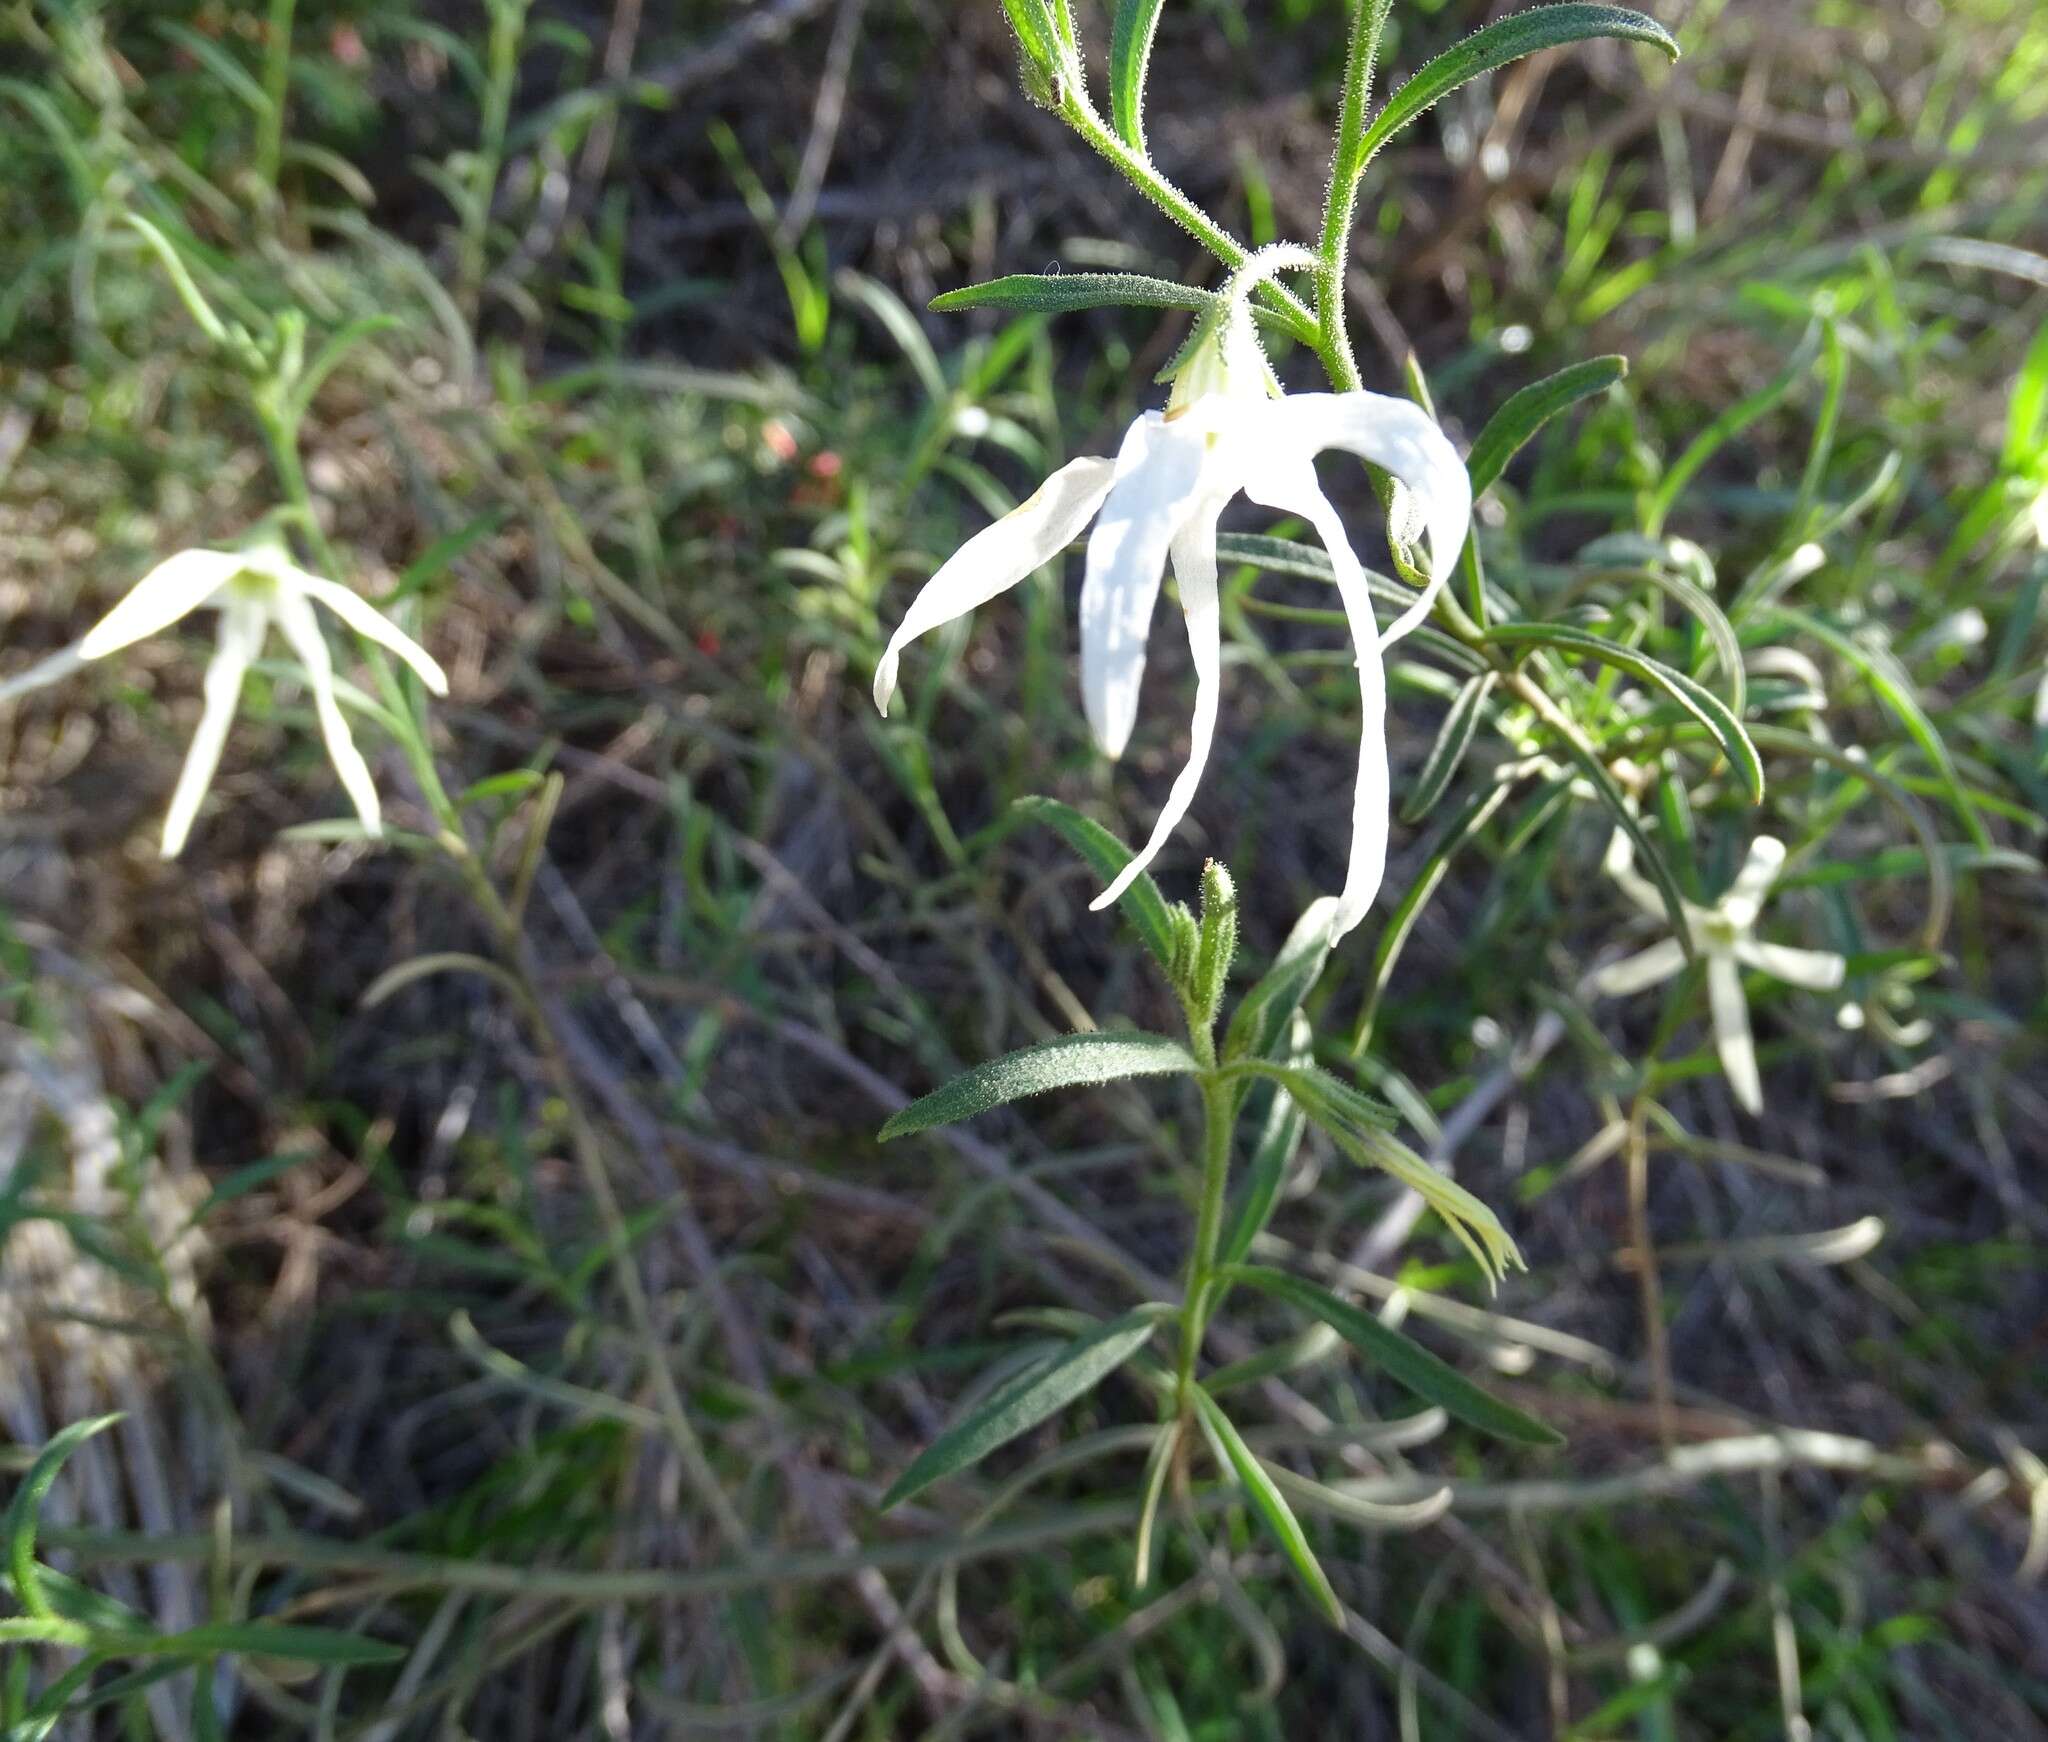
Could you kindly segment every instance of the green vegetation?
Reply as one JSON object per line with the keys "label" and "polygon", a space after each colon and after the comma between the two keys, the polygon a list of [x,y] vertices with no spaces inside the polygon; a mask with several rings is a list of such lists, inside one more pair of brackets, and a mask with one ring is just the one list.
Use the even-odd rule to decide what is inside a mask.
{"label": "green vegetation", "polygon": [[[2048,1467],[2041,1412],[2048,676],[2048,19],[2031,0],[1486,8],[1459,0],[685,0],[0,1],[0,1737],[897,1736],[2023,1737],[2048,1730]],[[1179,544],[1128,751],[1101,755],[1104,655],[1067,558],[894,651],[890,637],[946,558],[1082,456],[1105,455],[1168,396],[1229,488],[1214,588]],[[1378,609],[1392,806],[1351,800],[1375,752]],[[1473,487],[1470,542],[1431,464],[1440,425]],[[1358,393],[1342,432],[1262,390],[1267,363],[1293,396]],[[1350,895],[1392,809],[1386,878],[1360,921]],[[1182,787],[1195,690],[1218,748]],[[1184,799],[1192,808],[1141,869],[1128,847]]]}

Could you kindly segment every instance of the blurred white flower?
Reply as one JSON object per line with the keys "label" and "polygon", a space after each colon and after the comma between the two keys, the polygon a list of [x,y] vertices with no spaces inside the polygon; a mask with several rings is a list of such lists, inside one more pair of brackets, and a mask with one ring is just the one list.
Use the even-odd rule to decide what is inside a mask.
{"label": "blurred white flower", "polygon": [[446,674],[426,651],[348,588],[300,569],[275,545],[236,551],[193,549],[177,553],[153,569],[88,633],[77,649],[83,659],[97,660],[152,635],[204,606],[220,612],[217,649],[205,674],[203,711],[167,813],[161,847],[164,859],[181,853],[218,764],[245,677],[274,623],[303,669],[331,760],[368,833],[381,834],[381,810],[374,784],[336,700],[331,656],[312,606],[323,604],[353,630],[404,659],[436,695],[447,694]]}
{"label": "blurred white flower", "polygon": [[[1786,860],[1785,844],[1771,836],[1760,836],[1727,891],[1710,907],[1684,906],[1693,950],[1705,965],[1711,1020],[1723,1069],[1738,1103],[1754,1115],[1762,1112],[1762,1092],[1741,975],[1745,966],[1806,990],[1829,991],[1842,986],[1847,962],[1838,954],[1787,947],[1758,940],[1755,929],[1762,907]],[[1626,996],[1668,981],[1685,967],[1688,955],[1675,936],[1597,971],[1590,982],[1594,991],[1604,996]],[[1667,911],[1657,889],[1635,869],[1632,842],[1618,829],[1610,841],[1604,867],[1638,908],[1657,918]]]}
{"label": "blurred white flower", "polygon": [[[1092,522],[1080,609],[1083,700],[1095,741],[1112,758],[1122,753],[1134,727],[1151,618],[1169,556],[1178,584],[1198,681],[1189,756],[1142,851],[1092,906],[1111,904],[1153,859],[1190,806],[1212,746],[1217,715],[1221,646],[1216,528],[1225,505],[1240,492],[1260,506],[1309,521],[1326,549],[1357,650],[1364,709],[1349,868],[1334,916],[1333,937],[1348,933],[1366,913],[1383,878],[1391,820],[1383,651],[1425,621],[1463,548],[1472,507],[1469,478],[1453,446],[1426,413],[1410,401],[1362,392],[1279,395],[1252,326],[1248,291],[1278,268],[1301,264],[1300,250],[1272,250],[1249,261],[1177,378],[1167,410],[1147,412],[1130,426],[1116,458],[1081,457],[1055,472],[1029,500],[963,545],[918,593],[878,664],[875,703],[886,714],[905,645],[1003,593],[1058,555]],[[1429,584],[1382,635],[1376,625],[1365,574],[1314,471],[1314,457],[1330,448],[1350,452],[1387,470],[1411,493],[1429,540]]]}

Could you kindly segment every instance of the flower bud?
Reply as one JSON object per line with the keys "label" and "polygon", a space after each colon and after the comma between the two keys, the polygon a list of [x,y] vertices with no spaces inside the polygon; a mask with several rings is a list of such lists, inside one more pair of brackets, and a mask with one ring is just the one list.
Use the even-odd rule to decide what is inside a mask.
{"label": "flower bud", "polygon": [[1028,97],[1042,107],[1056,111],[1062,106],[1065,96],[1061,36],[1047,0],[1004,0],[1004,5],[1018,43],[1022,84]]}
{"label": "flower bud", "polygon": [[1205,866],[1202,882],[1202,900],[1198,944],[1189,988],[1190,1003],[1195,1012],[1212,1026],[1221,1008],[1236,947],[1238,931],[1238,904],[1234,881],[1226,866],[1212,859]]}

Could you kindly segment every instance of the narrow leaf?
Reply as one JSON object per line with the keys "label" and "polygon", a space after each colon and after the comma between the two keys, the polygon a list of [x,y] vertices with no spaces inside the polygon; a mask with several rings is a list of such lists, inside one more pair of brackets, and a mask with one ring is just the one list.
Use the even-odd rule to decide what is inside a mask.
{"label": "narrow leaf", "polygon": [[1206,310],[1218,300],[1213,293],[1160,278],[1124,273],[1075,273],[1071,274],[1016,274],[943,293],[929,303],[933,312],[946,313],[982,308],[1010,309],[1038,313],[1061,313],[1105,306],[1126,306]]}
{"label": "narrow leaf", "polygon": [[1151,1034],[1095,1032],[1060,1037],[979,1065],[895,1114],[880,1131],[882,1141],[934,1127],[955,1123],[1008,1103],[1066,1087],[1091,1086],[1138,1076],[1195,1073],[1199,1067],[1185,1047],[1168,1038]]}
{"label": "narrow leaf", "polygon": [[1370,1045],[1381,1002],[1418,919],[1440,887],[1456,854],[1489,822],[1514,789],[1504,781],[1471,794],[1453,814],[1405,892],[1383,923],[1372,963],[1368,988],[1349,1049],[1355,1059]]}
{"label": "narrow leaf", "polygon": [[1760,758],[1745,729],[1721,699],[1691,677],[1641,652],[1579,629],[1557,624],[1507,623],[1495,625],[1486,632],[1489,640],[1520,646],[1548,646],[1570,655],[1609,664],[1664,690],[1713,737],[1744,784],[1753,804],[1762,802],[1765,780]]}
{"label": "narrow leaf", "polygon": [[1460,1420],[1498,1438],[1533,1446],[1562,1445],[1562,1436],[1532,1416],[1492,1396],[1420,1344],[1380,1322],[1374,1315],[1310,1282],[1268,1267],[1239,1265],[1226,1273],[1230,1280],[1262,1291],[1325,1323],[1405,1388]]}
{"label": "narrow leaf", "polygon": [[1273,1057],[1287,1035],[1291,1019],[1319,978],[1331,952],[1331,925],[1339,905],[1335,897],[1323,897],[1310,904],[1298,921],[1267,972],[1237,1006],[1226,1034],[1224,1058]]}
{"label": "narrow leaf", "polygon": [[1978,846],[1988,848],[1992,841],[1962,782],[1952,754],[1919,699],[1910,676],[1889,649],[1869,645],[1819,617],[1779,605],[1775,613],[1776,622],[1809,634],[1857,668],[1927,757],[1964,826]]}
{"label": "narrow leaf", "polygon": [[[1109,830],[1065,804],[1049,798],[1033,796],[1016,800],[1011,810],[1053,828],[1105,883],[1113,882],[1133,856],[1130,849]],[[1161,967],[1170,973],[1173,955],[1173,928],[1167,902],[1148,872],[1138,877],[1117,904]]]}
{"label": "narrow leaf", "polygon": [[1602,4],[1561,4],[1534,8],[1496,21],[1429,62],[1396,91],[1362,138],[1362,156],[1366,161],[1390,138],[1454,89],[1506,64],[1547,49],[1596,38],[1618,38],[1651,44],[1676,60],[1680,52],[1676,43],[1658,22],[1629,8]]}
{"label": "narrow leaf", "polygon": [[1215,1442],[1220,1445],[1259,1517],[1289,1561],[1306,1590],[1332,1625],[1343,1626],[1342,1606],[1307,1541],[1307,1537],[1280,1490],[1220,1407],[1199,1388],[1192,1393],[1203,1421]]}
{"label": "narrow leaf", "polygon": [[14,1585],[16,1600],[32,1618],[50,1619],[51,1607],[40,1588],[34,1557],[39,1510],[63,1465],[83,1443],[122,1419],[117,1413],[81,1421],[60,1431],[47,1442],[26,1473],[10,1504],[5,1521],[7,1566]]}
{"label": "narrow leaf", "polygon": [[1496,481],[1516,453],[1551,419],[1580,400],[1611,387],[1627,376],[1627,358],[1610,354],[1578,363],[1516,392],[1495,412],[1473,445],[1466,463],[1475,499]]}
{"label": "narrow leaf", "polygon": [[1113,21],[1110,57],[1110,91],[1113,123],[1124,141],[1142,155],[1147,150],[1143,127],[1143,100],[1149,62],[1163,0],[1119,0]]}
{"label": "narrow leaf", "polygon": [[1424,820],[1435,807],[1463,763],[1473,741],[1485,702],[1497,680],[1497,673],[1487,672],[1470,677],[1461,687],[1425,761],[1414,788],[1402,810],[1403,821],[1411,824]]}
{"label": "narrow leaf", "polygon": [[1096,1387],[1149,1341],[1160,1322],[1155,1311],[1143,1310],[1112,1321],[1078,1339],[999,1390],[927,1447],[882,1498],[881,1509],[886,1511],[950,1475],[972,1465],[1055,1414]]}

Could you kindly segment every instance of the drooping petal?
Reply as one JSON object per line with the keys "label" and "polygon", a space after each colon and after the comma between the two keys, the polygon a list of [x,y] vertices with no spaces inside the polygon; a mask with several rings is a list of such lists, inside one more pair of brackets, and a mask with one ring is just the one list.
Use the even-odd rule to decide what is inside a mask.
{"label": "drooping petal", "polygon": [[1664,918],[1667,912],[1657,887],[1635,869],[1634,845],[1627,833],[1617,828],[1610,839],[1603,861],[1603,868],[1639,910],[1653,917]]}
{"label": "drooping petal", "polygon": [[1831,952],[1802,949],[1745,938],[1737,941],[1733,947],[1737,960],[1786,984],[1813,991],[1832,991],[1844,984],[1847,963],[1841,955]]}
{"label": "drooping petal", "polygon": [[152,569],[86,634],[78,649],[87,661],[102,658],[162,630],[204,604],[248,565],[246,557],[239,554],[194,548],[175,554]]}
{"label": "drooping petal", "polygon": [[1755,1116],[1763,1111],[1762,1091],[1746,1001],[1740,982],[1740,969],[1733,955],[1719,949],[1706,952],[1706,977],[1712,1023],[1718,1053],[1730,1088],[1739,1105]]}
{"label": "drooping petal", "polygon": [[1471,492],[1469,476],[1453,445],[1426,412],[1408,400],[1362,392],[1291,395],[1263,406],[1262,413],[1272,428],[1271,443],[1312,454],[1332,447],[1350,452],[1394,474],[1416,497],[1430,539],[1429,586],[1380,636],[1381,648],[1389,647],[1424,622],[1460,557],[1470,524]]}
{"label": "drooping petal", "polygon": [[1172,543],[1171,556],[1184,614],[1196,678],[1196,691],[1188,760],[1171,789],[1146,845],[1090,907],[1099,911],[1115,902],[1156,856],[1190,808],[1212,748],[1219,705],[1221,632],[1217,579],[1217,524],[1225,499],[1212,497],[1186,522]]}
{"label": "drooping petal", "polygon": [[1352,836],[1345,882],[1332,928],[1333,942],[1354,929],[1368,911],[1384,879],[1391,824],[1391,786],[1386,728],[1387,692],[1381,643],[1365,574],[1354,553],[1339,515],[1322,491],[1307,457],[1279,457],[1256,467],[1246,481],[1245,492],[1255,503],[1309,520],[1331,560],[1338,593],[1353,637],[1361,694],[1361,733],[1352,812]]}
{"label": "drooping petal", "polygon": [[1667,938],[1645,950],[1603,967],[1591,978],[1592,989],[1601,996],[1629,996],[1669,980],[1686,966],[1687,957],[1683,944],[1677,938]]}
{"label": "drooping petal", "polygon": [[449,684],[443,669],[425,649],[352,589],[293,567],[286,582],[330,610],[359,635],[387,649],[409,665],[436,696],[446,696]]}
{"label": "drooping petal", "polygon": [[381,835],[381,807],[371,774],[357,747],[335,697],[331,655],[308,599],[292,590],[281,590],[272,607],[275,619],[304,669],[329,757],[367,832],[374,837]]}
{"label": "drooping petal", "polygon": [[232,601],[221,615],[217,647],[204,676],[202,715],[190,745],[166,815],[160,850],[163,859],[174,859],[182,852],[219,763],[248,668],[261,650],[268,619],[262,604],[249,600]]}
{"label": "drooping petal", "polygon": [[979,607],[1036,571],[1073,541],[1104,502],[1115,474],[1115,461],[1083,456],[1054,472],[1030,499],[967,541],[922,587],[894,633],[877,668],[873,690],[876,707],[886,716],[896,687],[902,650],[914,639]]}
{"label": "drooping petal", "polygon": [[1785,863],[1787,851],[1782,841],[1772,836],[1759,836],[1753,843],[1745,862],[1719,903],[1719,910],[1728,921],[1739,929],[1746,928],[1754,923],[1770,890]]}
{"label": "drooping petal", "polygon": [[1132,424],[1119,452],[1113,483],[1089,541],[1080,609],[1082,687],[1085,712],[1099,747],[1112,758],[1122,755],[1134,726],[1150,623],[1171,544],[1201,495],[1210,439],[1200,418],[1172,421],[1150,412]]}

